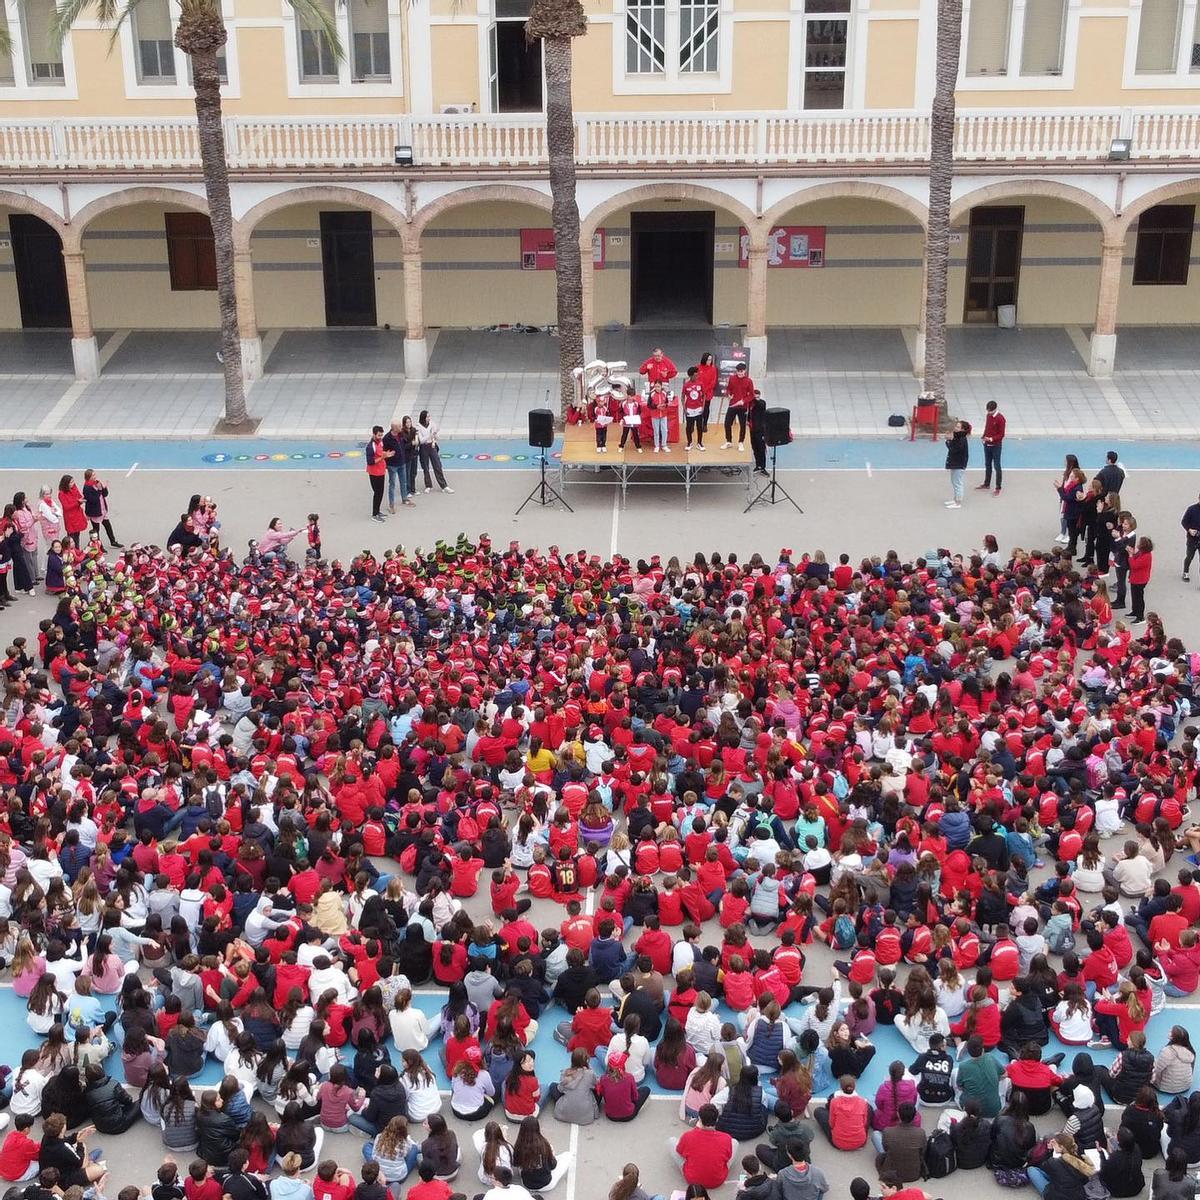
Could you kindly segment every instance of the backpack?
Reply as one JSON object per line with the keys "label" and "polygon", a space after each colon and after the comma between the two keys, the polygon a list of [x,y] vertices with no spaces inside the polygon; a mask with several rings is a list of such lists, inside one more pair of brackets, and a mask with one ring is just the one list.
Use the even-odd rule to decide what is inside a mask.
{"label": "backpack", "polygon": [[1061,955],[1074,950],[1076,941],[1074,932],[1070,924],[1052,931],[1052,935],[1048,942],[1048,948],[1052,953]]}
{"label": "backpack", "polygon": [[1112,1193],[1105,1183],[1096,1174],[1086,1180],[1083,1192],[1085,1200],[1111,1200]]}
{"label": "backpack", "polygon": [[848,915],[843,913],[838,916],[834,923],[832,934],[833,941],[836,947],[841,950],[847,950],[855,946],[857,939],[854,922]]}
{"label": "backpack", "polygon": [[213,820],[218,820],[224,815],[225,807],[222,791],[219,786],[213,786],[206,789],[203,796],[206,815]]}
{"label": "backpack", "polygon": [[944,1178],[957,1169],[957,1158],[955,1146],[949,1133],[939,1130],[927,1142],[924,1155],[925,1177],[931,1179]]}

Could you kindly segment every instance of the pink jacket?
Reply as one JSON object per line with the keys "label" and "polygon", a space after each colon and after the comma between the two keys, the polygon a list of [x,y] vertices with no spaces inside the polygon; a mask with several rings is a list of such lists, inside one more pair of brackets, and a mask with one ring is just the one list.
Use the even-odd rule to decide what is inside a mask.
{"label": "pink jacket", "polygon": [[38,519],[44,540],[49,543],[63,535],[64,529],[63,518],[61,509],[56,501],[52,499],[40,501],[38,508]]}
{"label": "pink jacket", "polygon": [[32,511],[27,508],[16,509],[13,515],[14,524],[21,535],[21,546],[27,551],[36,551],[38,547],[38,522]]}
{"label": "pink jacket", "polygon": [[274,552],[288,545],[301,531],[297,529],[293,530],[268,530],[259,541],[259,552],[264,553]]}

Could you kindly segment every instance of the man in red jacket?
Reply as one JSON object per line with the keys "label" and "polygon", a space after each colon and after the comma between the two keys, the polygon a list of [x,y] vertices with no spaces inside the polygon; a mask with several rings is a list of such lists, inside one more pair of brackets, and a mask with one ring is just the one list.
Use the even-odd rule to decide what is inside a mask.
{"label": "man in red jacket", "polygon": [[647,377],[648,383],[652,385],[656,383],[667,383],[678,374],[677,367],[670,358],[665,355],[662,349],[659,347],[654,349],[651,355],[640,365],[639,374]]}
{"label": "man in red jacket", "polygon": [[715,1106],[706,1103],[698,1112],[699,1124],[686,1132],[670,1144],[671,1153],[680,1168],[687,1183],[714,1190],[725,1184],[736,1148],[731,1136],[716,1129],[719,1113]]}
{"label": "man in red jacket", "polygon": [[738,450],[744,451],[748,416],[755,397],[755,386],[748,374],[748,366],[744,363],[739,363],[726,385],[727,401],[727,409],[724,423],[725,439],[724,449],[732,448],[732,428],[735,417],[739,427]]}
{"label": "man in red jacket", "polygon": [[1006,430],[1006,420],[998,408],[998,404],[994,399],[986,404],[985,426],[982,437],[984,453],[985,477],[983,483],[975,490],[989,490],[991,486],[993,467],[995,472],[995,494],[999,496],[1002,486],[1002,468],[1001,459],[1003,442]]}

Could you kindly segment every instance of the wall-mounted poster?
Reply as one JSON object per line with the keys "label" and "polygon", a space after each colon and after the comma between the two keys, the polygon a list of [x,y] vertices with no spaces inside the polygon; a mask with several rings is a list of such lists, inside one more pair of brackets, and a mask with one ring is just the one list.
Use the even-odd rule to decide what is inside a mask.
{"label": "wall-mounted poster", "polygon": [[[819,268],[825,266],[825,251],[826,227],[780,226],[772,229],[768,246],[768,267]],[[747,268],[749,256],[749,233],[743,228],[740,233],[739,246],[739,267]]]}
{"label": "wall-mounted poster", "polygon": [[[520,265],[522,270],[554,270],[556,263],[554,236],[552,229],[520,229]],[[604,229],[598,229],[593,236],[593,269],[602,269],[605,265],[606,242]]]}

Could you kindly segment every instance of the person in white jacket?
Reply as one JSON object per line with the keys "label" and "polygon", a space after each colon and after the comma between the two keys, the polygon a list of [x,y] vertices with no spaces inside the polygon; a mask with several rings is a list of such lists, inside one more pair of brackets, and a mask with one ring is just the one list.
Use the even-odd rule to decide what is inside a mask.
{"label": "person in white jacket", "polygon": [[713,1011],[712,997],[706,992],[701,991],[697,994],[695,1002],[688,1015],[685,1025],[685,1039],[700,1059],[707,1055],[720,1041],[722,1021],[717,1013]]}
{"label": "person in white jacket", "polygon": [[421,1053],[428,1045],[430,1040],[430,1030],[428,1021],[423,1012],[412,1004],[412,994],[410,989],[401,989],[396,996],[393,1009],[388,1015],[389,1024],[397,1051],[414,1050]]}

